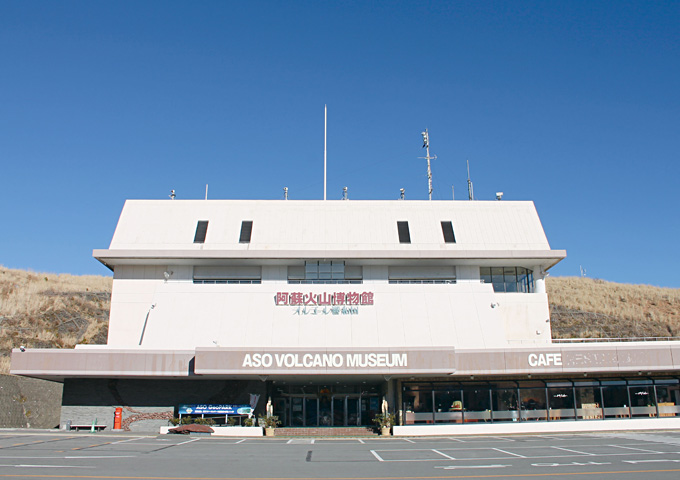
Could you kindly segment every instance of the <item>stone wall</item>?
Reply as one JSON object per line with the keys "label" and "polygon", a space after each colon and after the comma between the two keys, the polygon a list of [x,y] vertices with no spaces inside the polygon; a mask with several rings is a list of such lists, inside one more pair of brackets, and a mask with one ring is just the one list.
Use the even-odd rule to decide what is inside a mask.
{"label": "stone wall", "polygon": [[60,383],[11,375],[0,375],[0,428],[57,428],[59,424],[63,385]]}

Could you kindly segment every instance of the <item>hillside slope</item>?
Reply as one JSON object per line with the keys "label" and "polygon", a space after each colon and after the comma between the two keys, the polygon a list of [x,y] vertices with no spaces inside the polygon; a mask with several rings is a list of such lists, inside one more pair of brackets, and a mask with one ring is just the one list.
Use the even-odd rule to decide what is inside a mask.
{"label": "hillside slope", "polygon": [[[76,343],[106,344],[112,278],[100,276],[82,276],[46,274],[8,269],[0,266],[0,374],[9,372],[9,354],[11,349],[24,345],[31,348],[72,348]],[[639,285],[629,285],[575,277],[549,277],[547,283],[551,312],[553,338],[658,337],[680,336],[680,290]]]}

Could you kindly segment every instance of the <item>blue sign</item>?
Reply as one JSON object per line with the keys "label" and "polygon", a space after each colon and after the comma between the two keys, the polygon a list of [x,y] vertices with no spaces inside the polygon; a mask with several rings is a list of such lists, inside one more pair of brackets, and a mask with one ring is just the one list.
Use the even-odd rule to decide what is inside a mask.
{"label": "blue sign", "polygon": [[179,406],[179,415],[201,415],[205,414],[224,415],[250,415],[254,412],[250,405],[218,405],[202,404],[192,405],[183,404]]}

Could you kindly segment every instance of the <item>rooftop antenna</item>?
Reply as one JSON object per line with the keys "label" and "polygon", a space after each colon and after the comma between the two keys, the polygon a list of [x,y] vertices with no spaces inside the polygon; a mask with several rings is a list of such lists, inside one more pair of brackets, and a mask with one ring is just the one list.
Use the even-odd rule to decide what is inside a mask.
{"label": "rooftop antenna", "polygon": [[171,192],[169,196],[172,199],[170,200],[174,200],[176,196],[174,188],[172,191],[171,189]]}
{"label": "rooftop antenna", "polygon": [[208,198],[208,184],[206,184],[205,195],[205,200],[209,199]]}
{"label": "rooftop antenna", "polygon": [[452,192],[452,200],[455,200],[455,198],[454,185],[451,186]]}
{"label": "rooftop antenna", "polygon": [[324,198],[322,199],[326,200],[327,180],[327,105],[324,105]]}
{"label": "rooftop antenna", "polygon": [[345,185],[345,187],[343,187],[343,193],[342,200],[348,200],[348,189]]}
{"label": "rooftop antenna", "polygon": [[400,200],[404,200],[405,198],[405,190],[404,188],[400,188]]}
{"label": "rooftop antenna", "polygon": [[467,166],[468,180],[467,178],[468,186],[468,192],[469,200],[474,200],[473,187],[472,181],[471,181],[470,177],[469,160],[467,160]]}
{"label": "rooftop antenna", "polygon": [[430,160],[438,158],[436,156],[430,157],[429,146],[429,136],[428,129],[424,130],[426,131],[421,132],[423,139],[423,148],[426,148],[427,157],[418,157],[421,158],[427,159],[427,168],[428,184],[429,200],[432,200],[432,190],[433,192],[432,184],[432,180],[431,165]]}
{"label": "rooftop antenna", "polygon": [[284,200],[288,200],[288,187],[284,187],[283,189],[284,193]]}

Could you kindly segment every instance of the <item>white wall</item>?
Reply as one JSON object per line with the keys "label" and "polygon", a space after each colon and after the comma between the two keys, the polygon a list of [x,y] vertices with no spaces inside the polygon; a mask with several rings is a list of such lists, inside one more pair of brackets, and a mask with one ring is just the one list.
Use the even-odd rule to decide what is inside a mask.
{"label": "white wall", "polygon": [[[108,346],[129,347],[138,346],[144,329],[143,348],[190,349],[200,346],[244,347],[395,347],[452,346],[460,348],[508,347],[508,340],[527,342],[542,342],[550,338],[546,294],[495,294],[491,285],[479,283],[479,269],[475,267],[457,267],[458,284],[387,284],[388,267],[384,265],[364,266],[364,284],[316,285],[287,283],[287,267],[283,265],[262,266],[262,284],[193,284],[190,266],[117,267],[114,278]],[[374,293],[374,306],[360,305],[356,315],[297,315],[295,306],[275,306],[276,292],[329,293],[350,291]],[[166,282],[164,272],[172,273]],[[540,327],[541,335],[534,333]]]}

